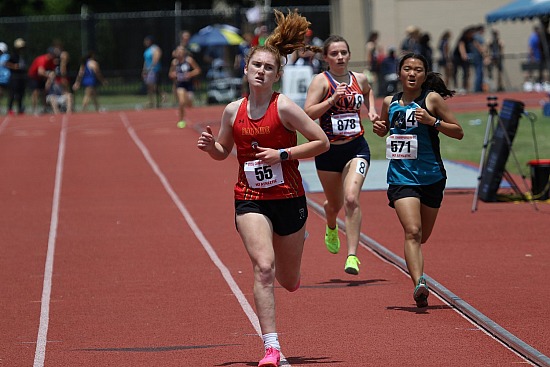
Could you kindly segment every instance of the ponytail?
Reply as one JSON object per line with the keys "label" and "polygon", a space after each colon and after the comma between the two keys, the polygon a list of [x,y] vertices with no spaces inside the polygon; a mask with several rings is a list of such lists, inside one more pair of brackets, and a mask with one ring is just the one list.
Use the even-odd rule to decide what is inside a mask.
{"label": "ponytail", "polygon": [[304,39],[307,31],[311,23],[304,17],[299,14],[296,9],[292,13],[289,9],[287,16],[275,8],[274,13],[276,20],[277,26],[270,36],[266,40],[264,45],[253,47],[250,51],[246,59],[246,64],[256,51],[267,51],[272,53],[277,56],[277,60],[284,58],[296,50],[301,49],[309,49],[319,53],[322,50],[318,47],[310,46],[306,46]]}
{"label": "ponytail", "polygon": [[429,71],[427,74],[426,81],[423,83],[422,88],[432,90],[440,95],[445,99],[448,98],[453,97],[456,92],[453,90],[448,89],[444,81],[439,73]]}

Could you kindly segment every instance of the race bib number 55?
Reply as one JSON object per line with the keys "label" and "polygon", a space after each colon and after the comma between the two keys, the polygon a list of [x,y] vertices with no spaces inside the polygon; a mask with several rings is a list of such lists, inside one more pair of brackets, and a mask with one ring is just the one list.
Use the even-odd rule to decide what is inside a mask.
{"label": "race bib number 55", "polygon": [[395,134],[387,137],[386,142],[386,159],[417,159],[418,141],[416,135],[406,134]]}
{"label": "race bib number 55", "polygon": [[284,180],[281,163],[278,163],[272,166],[265,164],[260,160],[256,160],[252,161],[244,162],[244,169],[249,186],[253,188],[267,188],[284,183]]}

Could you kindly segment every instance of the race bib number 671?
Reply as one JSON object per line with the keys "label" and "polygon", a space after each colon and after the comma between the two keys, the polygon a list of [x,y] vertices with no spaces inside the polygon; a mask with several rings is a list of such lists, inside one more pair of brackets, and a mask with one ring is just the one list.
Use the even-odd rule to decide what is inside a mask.
{"label": "race bib number 671", "polygon": [[394,134],[386,137],[386,159],[417,159],[418,143],[417,136],[409,134]]}

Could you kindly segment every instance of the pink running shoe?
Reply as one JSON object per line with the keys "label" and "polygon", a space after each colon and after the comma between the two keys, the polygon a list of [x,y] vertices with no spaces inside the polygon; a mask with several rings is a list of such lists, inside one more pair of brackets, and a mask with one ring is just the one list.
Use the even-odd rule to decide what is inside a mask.
{"label": "pink running shoe", "polygon": [[277,349],[272,347],[268,347],[265,354],[264,358],[259,362],[258,367],[277,367],[279,366],[280,358],[280,353]]}

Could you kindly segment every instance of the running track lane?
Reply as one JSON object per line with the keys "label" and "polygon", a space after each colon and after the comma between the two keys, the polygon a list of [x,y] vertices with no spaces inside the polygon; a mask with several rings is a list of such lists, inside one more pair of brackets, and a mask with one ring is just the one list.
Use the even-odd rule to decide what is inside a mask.
{"label": "running track lane", "polygon": [[[258,336],[214,265],[183,220],[175,205],[118,118],[108,113],[98,121],[85,115],[71,115],[64,170],[58,238],[55,259],[51,314],[45,365],[221,365],[255,365],[258,357]],[[319,363],[344,366],[370,361],[374,365],[401,365],[405,359],[415,365],[419,344],[430,350],[422,365],[507,365],[521,360],[434,298],[428,312],[420,313],[411,305],[409,280],[391,266],[368,253],[361,254],[365,276],[351,277],[342,272],[342,256],[328,256],[324,249],[308,240],[303,267],[303,288],[294,295],[277,289],[279,307],[281,339],[290,363],[304,365]],[[190,129],[175,130],[171,116],[128,113],[128,120],[198,224],[251,303],[250,265],[234,229],[232,214],[232,187],[236,172],[234,159],[215,163],[196,149],[196,133]],[[312,213],[308,228],[313,238],[322,235],[324,221]],[[15,357],[2,359],[19,361],[24,359],[14,349],[22,346],[9,339],[2,342]],[[23,304],[31,294],[15,292],[13,302]],[[18,335],[20,325],[14,321],[9,330]],[[17,159],[13,165],[24,163],[32,169],[32,162]],[[48,128],[59,131],[59,125],[51,124]],[[51,168],[49,182],[54,182]],[[419,335],[418,330],[431,330]]]}

